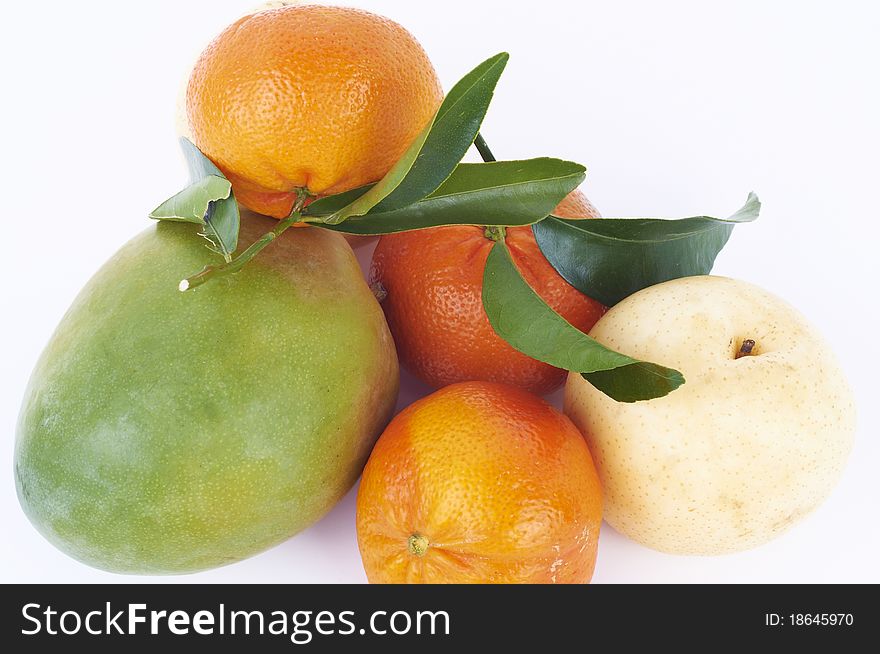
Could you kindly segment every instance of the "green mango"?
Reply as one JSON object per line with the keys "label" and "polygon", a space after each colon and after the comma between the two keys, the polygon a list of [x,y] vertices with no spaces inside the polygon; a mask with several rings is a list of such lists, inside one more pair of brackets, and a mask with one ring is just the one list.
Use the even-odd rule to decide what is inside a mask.
{"label": "green mango", "polygon": [[[47,539],[74,558],[99,568],[122,573],[161,574],[194,572],[238,561],[278,544],[320,519],[355,484],[374,443],[392,415],[399,384],[397,356],[383,314],[365,281],[349,246],[340,235],[316,228],[291,229],[240,271],[182,294],[178,281],[217,260],[190,224],[162,222],[135,237],[104,265],[76,298],[37,363],[24,398],[17,431],[14,466],[18,496],[26,515]],[[278,223],[253,217],[242,224],[243,247]]]}

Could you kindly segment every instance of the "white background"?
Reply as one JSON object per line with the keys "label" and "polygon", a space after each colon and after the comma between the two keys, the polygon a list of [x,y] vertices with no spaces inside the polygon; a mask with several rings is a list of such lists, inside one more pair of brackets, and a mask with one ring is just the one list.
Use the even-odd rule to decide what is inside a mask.
{"label": "white background", "polygon": [[[880,12],[872,2],[690,2],[508,1],[426,2],[375,0],[354,3],[391,17],[410,29],[425,46],[447,88],[474,64],[503,49],[513,54],[483,131],[498,155],[509,159],[552,154],[588,165],[587,193],[606,216],[728,215],[755,189],[765,204],[760,221],[737,229],[714,271],[760,284],[798,306],[830,338],[858,395],[860,422],[855,450],[840,486],[818,512],[773,543],[747,553],[717,558],[675,557],[649,551],[604,528],[595,582],[880,582],[880,471],[880,427],[877,377],[880,326],[877,303],[880,148],[878,83]],[[185,174],[175,137],[175,102],[192,60],[218,31],[251,8],[249,0],[167,2],[44,2],[10,4],[0,23],[2,81],[0,174],[3,214],[0,424],[5,435],[0,473],[0,581],[129,581],[82,565],[53,549],[29,524],[17,505],[11,471],[15,421],[27,377],[45,342],[80,287],[119,246],[148,225],[147,212],[183,185]],[[270,552],[224,569],[160,581],[357,582],[365,580],[355,542],[353,492],[324,521]],[[401,402],[411,401],[422,389],[411,383]]]}

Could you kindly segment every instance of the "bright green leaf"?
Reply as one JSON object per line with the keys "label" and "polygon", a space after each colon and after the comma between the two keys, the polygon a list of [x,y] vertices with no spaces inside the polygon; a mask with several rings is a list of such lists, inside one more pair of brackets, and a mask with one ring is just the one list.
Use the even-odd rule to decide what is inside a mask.
{"label": "bright green leaf", "polygon": [[195,223],[203,226],[200,234],[210,242],[211,248],[229,260],[237,245],[240,219],[238,207],[231,189],[231,183],[223,176],[221,171],[186,138],[181,138],[180,141],[190,174],[190,185],[152,211],[149,216],[153,219]]}
{"label": "bright green leaf", "polygon": [[362,216],[381,203],[384,211],[399,209],[423,199],[438,188],[450,175],[472,145],[487,112],[496,86],[509,58],[508,54],[502,53],[487,60],[465,76],[447,95],[433,120],[414,141],[388,174],[374,186],[350,203],[324,218],[325,223],[335,225],[355,216]]}
{"label": "bright green leaf", "polygon": [[[433,193],[423,200],[402,209],[384,212],[378,207],[366,215],[351,218],[337,226],[321,225],[341,232],[364,235],[384,234],[449,225],[491,225],[512,226],[532,224],[546,217],[564,197],[583,182],[585,170],[581,165],[556,159],[542,158],[533,160],[475,164],[460,164],[449,178]],[[308,212],[323,209],[312,204]]]}
{"label": "bright green leaf", "polygon": [[229,197],[231,190],[231,183],[224,178],[213,175],[209,175],[201,179],[193,182],[187,187],[161,204],[149,214],[152,219],[204,224],[204,217],[212,203]]}
{"label": "bright green leaf", "polygon": [[663,397],[685,383],[680,372],[654,364],[639,361],[607,348],[573,326],[549,307],[525,281],[517,269],[505,243],[500,241],[493,246],[486,264],[483,285],[483,305],[494,330],[515,349],[531,357],[559,368],[580,373],[597,388],[617,401],[632,402]]}

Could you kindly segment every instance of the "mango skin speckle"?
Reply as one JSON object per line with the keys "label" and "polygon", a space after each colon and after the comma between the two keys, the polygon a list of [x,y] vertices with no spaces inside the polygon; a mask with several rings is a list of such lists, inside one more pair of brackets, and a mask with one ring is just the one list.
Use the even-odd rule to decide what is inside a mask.
{"label": "mango skin speckle", "polygon": [[[398,390],[398,360],[382,312],[363,280],[355,258],[342,237],[316,228],[291,230],[237,274],[219,279],[184,294],[177,290],[179,280],[218,260],[197,236],[194,225],[160,223],[131,240],[90,281],[67,312],[37,364],[25,395],[18,425],[14,461],[17,492],[24,511],[39,531],[58,548],[86,564],[116,572],[150,574],[188,573],[238,561],[276,545],[318,520],[350,489],[360,473],[375,440],[390,418]],[[253,217],[242,224],[242,248],[277,223]]]}

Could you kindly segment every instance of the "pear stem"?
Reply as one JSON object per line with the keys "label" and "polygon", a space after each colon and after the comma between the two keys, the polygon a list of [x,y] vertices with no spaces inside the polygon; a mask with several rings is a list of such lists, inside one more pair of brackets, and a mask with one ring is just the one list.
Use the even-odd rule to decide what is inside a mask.
{"label": "pear stem", "polygon": [[750,356],[752,352],[756,345],[755,340],[751,339],[747,339],[742,342],[740,350],[736,353],[735,359],[739,359],[746,356]]}
{"label": "pear stem", "polygon": [[206,266],[202,271],[181,281],[178,288],[182,292],[201,286],[213,278],[235,273],[239,271],[260,252],[295,224],[303,222],[302,211],[309,194],[303,191],[298,196],[291,213],[288,217],[280,221],[272,231],[263,235],[240,254],[231,260],[222,264]]}

